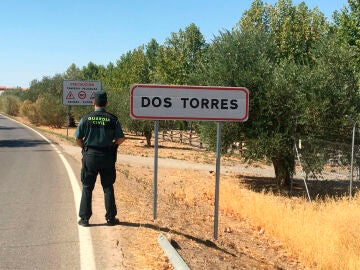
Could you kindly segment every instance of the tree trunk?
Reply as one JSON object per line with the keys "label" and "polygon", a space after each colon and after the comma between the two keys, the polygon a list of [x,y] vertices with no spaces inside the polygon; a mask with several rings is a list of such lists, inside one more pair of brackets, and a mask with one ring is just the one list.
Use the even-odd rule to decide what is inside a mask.
{"label": "tree trunk", "polygon": [[291,178],[293,175],[295,167],[295,163],[294,156],[293,154],[287,154],[289,155],[285,155],[274,157],[272,158],[272,162],[274,167],[276,180],[278,185],[281,187],[285,187],[285,186],[289,187],[291,183]]}
{"label": "tree trunk", "polygon": [[152,132],[150,131],[145,131],[144,133],[146,140],[148,148],[149,147],[151,147],[151,142]]}

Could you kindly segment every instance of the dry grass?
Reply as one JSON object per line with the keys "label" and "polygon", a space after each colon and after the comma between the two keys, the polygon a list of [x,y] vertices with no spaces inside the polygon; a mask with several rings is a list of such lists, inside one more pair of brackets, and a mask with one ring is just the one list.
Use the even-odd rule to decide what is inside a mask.
{"label": "dry grass", "polygon": [[[222,208],[229,209],[248,218],[263,232],[265,231],[282,242],[284,246],[294,254],[297,254],[302,262],[312,268],[321,269],[360,269],[360,235],[358,231],[360,224],[360,197],[358,196],[351,201],[347,198],[337,199],[330,199],[309,203],[304,199],[290,199],[277,196],[271,194],[255,193],[242,189],[238,189],[234,190],[231,183],[224,183],[222,187]],[[231,192],[232,198],[225,196]]]}
{"label": "dry grass", "polygon": [[[348,198],[329,199],[307,202],[305,198],[287,198],[269,193],[252,191],[247,189],[241,176],[235,175],[229,175],[221,177],[220,196],[221,223],[220,227],[222,242],[217,243],[218,247],[235,248],[231,252],[243,254],[253,252],[234,235],[222,233],[229,228],[238,228],[244,231],[244,220],[251,224],[258,237],[266,237],[276,239],[277,246],[271,246],[275,251],[284,249],[300,260],[302,264],[311,269],[360,269],[360,234],[358,230],[360,226],[360,196],[355,196],[350,202]],[[214,175],[197,172],[171,169],[159,172],[159,187],[160,215],[162,219],[155,225],[188,234],[200,239],[204,233],[211,234],[212,210],[214,195]],[[158,248],[156,242],[157,230],[150,231],[140,225],[152,221],[151,208],[152,168],[142,168],[130,166],[124,166],[120,169],[123,179],[132,183],[127,191],[124,187],[120,187],[119,204],[132,224],[140,224],[134,233],[139,242],[146,238],[153,237],[154,241],[141,251],[128,244],[128,254],[142,253],[138,257],[128,258],[129,265],[144,265],[144,259],[149,266],[153,265],[153,269],[169,269],[167,263]],[[205,152],[200,152],[186,146],[176,145],[169,146],[163,142],[158,156],[167,157],[176,157],[190,161],[205,161],[213,160],[213,155]],[[123,153],[147,156],[152,156],[153,149],[144,147],[143,141],[134,135],[133,140],[127,140],[125,147],[119,150]],[[183,255],[187,260],[195,260],[187,252],[187,248],[183,248]],[[271,263],[274,267],[258,267],[258,269],[277,269],[276,264]],[[173,211],[168,218],[162,211]],[[188,252],[199,252],[199,246],[196,247]],[[297,266],[290,268],[290,264],[284,269],[299,269]],[[191,217],[190,210],[196,212]],[[225,256],[227,260],[236,259]],[[211,256],[217,256],[206,250]],[[183,218],[178,225],[179,217]],[[201,204],[207,208],[199,208]],[[194,233],[194,225],[198,231]],[[234,266],[239,261],[234,261]],[[255,237],[250,241],[256,241]],[[205,265],[205,259],[201,262]],[[194,262],[195,267],[199,265]]]}
{"label": "dry grass", "polygon": [[[348,198],[338,199],[329,199],[308,203],[305,198],[285,198],[269,193],[257,193],[246,189],[231,177],[227,176],[221,178],[220,195],[220,210],[226,214],[233,214],[241,218],[249,220],[260,234],[264,234],[276,238],[285,249],[299,258],[302,263],[312,269],[360,269],[360,235],[358,231],[360,224],[360,198],[356,197],[350,202]],[[199,181],[195,184],[194,179],[214,180],[212,177],[190,174],[196,177],[189,179],[189,172],[173,171],[171,177],[162,175],[162,179],[167,178],[159,185],[164,186],[163,192],[176,202],[195,207],[200,200],[212,204],[214,200],[214,192],[212,182],[207,185]]]}

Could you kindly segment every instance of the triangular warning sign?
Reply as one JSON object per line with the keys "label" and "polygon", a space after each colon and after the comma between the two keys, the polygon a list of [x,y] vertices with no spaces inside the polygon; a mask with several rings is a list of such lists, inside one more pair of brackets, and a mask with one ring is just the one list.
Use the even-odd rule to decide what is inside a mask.
{"label": "triangular warning sign", "polygon": [[92,92],[90,98],[90,99],[94,99],[94,92]]}
{"label": "triangular warning sign", "polygon": [[75,98],[71,91],[69,91],[66,97],[66,99],[75,99]]}

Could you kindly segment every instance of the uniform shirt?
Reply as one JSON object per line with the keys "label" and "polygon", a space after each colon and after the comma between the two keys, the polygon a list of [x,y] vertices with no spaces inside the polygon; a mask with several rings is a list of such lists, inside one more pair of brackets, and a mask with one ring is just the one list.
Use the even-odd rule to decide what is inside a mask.
{"label": "uniform shirt", "polygon": [[94,111],[82,117],[77,128],[75,132],[75,137],[83,140],[83,147],[106,148],[113,146],[113,141],[120,138],[123,138],[124,136],[121,126],[116,116],[106,112],[104,108],[96,108]]}

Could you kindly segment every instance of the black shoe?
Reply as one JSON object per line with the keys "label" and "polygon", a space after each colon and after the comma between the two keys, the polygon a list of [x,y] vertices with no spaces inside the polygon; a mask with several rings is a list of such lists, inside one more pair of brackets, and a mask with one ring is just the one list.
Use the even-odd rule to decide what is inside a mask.
{"label": "black shoe", "polygon": [[80,219],[78,222],[78,224],[84,227],[88,227],[89,225],[89,221],[86,219]]}
{"label": "black shoe", "polygon": [[107,221],[107,225],[110,226],[119,225],[120,223],[119,219],[115,218],[113,218],[105,220]]}

